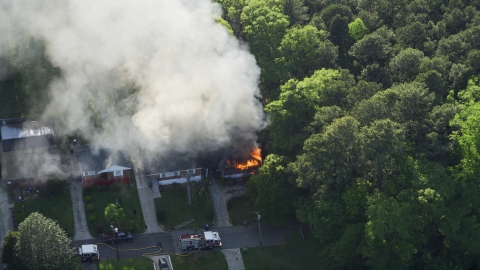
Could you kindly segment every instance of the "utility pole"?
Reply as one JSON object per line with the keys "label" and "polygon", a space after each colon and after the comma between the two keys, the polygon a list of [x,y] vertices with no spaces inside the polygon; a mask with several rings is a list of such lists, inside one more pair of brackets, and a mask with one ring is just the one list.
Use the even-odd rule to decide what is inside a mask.
{"label": "utility pole", "polygon": [[261,217],[258,211],[254,213],[257,215],[258,226],[260,238],[260,247],[262,247],[262,237],[260,225],[260,219]]}
{"label": "utility pole", "polygon": [[117,254],[117,258],[119,261],[119,257],[118,244],[118,228],[115,227],[115,238],[116,248]]}

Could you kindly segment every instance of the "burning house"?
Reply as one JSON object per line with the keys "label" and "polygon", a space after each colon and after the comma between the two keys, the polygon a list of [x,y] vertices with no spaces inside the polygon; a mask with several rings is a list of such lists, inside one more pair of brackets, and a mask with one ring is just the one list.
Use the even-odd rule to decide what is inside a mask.
{"label": "burning house", "polygon": [[257,173],[259,167],[262,163],[261,148],[255,148],[250,152],[250,156],[244,160],[241,160],[230,158],[221,163],[222,164],[219,169],[221,172],[221,176],[225,178],[242,178]]}

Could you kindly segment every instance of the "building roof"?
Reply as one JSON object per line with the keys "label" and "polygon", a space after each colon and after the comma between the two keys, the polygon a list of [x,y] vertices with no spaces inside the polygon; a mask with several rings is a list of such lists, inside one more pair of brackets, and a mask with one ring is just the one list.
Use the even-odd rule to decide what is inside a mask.
{"label": "building roof", "polygon": [[150,160],[143,160],[146,175],[150,175],[155,174],[169,172],[180,171],[192,169],[198,169],[202,167],[202,162],[201,158],[197,157],[192,157],[187,155],[183,153],[175,152],[171,151],[171,152],[161,154],[157,154]]}
{"label": "building roof", "polygon": [[93,245],[89,244],[91,245],[82,245],[82,253],[97,253],[97,245]]}
{"label": "building roof", "polygon": [[3,152],[2,155],[2,168],[1,166],[3,180],[13,180],[42,177],[50,175],[60,173],[60,157],[58,147],[53,147],[48,149],[43,148],[18,151]]}
{"label": "building roof", "polygon": [[2,140],[14,139],[31,137],[38,136],[51,135],[55,135],[52,127],[45,125],[35,121],[31,122],[25,122],[20,124],[16,124],[8,125],[1,126],[1,130]]}
{"label": "building roof", "polygon": [[29,149],[38,148],[51,147],[55,146],[55,140],[54,135],[50,134],[45,135],[41,136],[26,137],[14,139],[10,139],[2,140],[2,144],[3,152],[18,151]]}
{"label": "building roof", "polygon": [[131,164],[123,153],[109,148],[100,149],[95,151],[93,147],[89,145],[79,145],[75,147],[80,169],[80,172],[92,171],[99,172],[113,166],[126,167],[132,167]]}
{"label": "building roof", "polygon": [[114,165],[112,166],[107,168],[103,170],[98,172],[99,173],[103,173],[110,172],[127,170],[131,169],[131,168],[119,166],[118,165]]}

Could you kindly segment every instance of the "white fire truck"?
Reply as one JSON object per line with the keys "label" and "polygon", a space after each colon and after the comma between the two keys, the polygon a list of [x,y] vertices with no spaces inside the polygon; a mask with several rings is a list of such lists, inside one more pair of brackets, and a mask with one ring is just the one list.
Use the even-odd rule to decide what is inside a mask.
{"label": "white fire truck", "polygon": [[97,245],[90,244],[88,245],[83,245],[80,247],[76,248],[75,253],[81,256],[81,262],[95,262],[99,260],[100,256],[97,246]]}
{"label": "white fire truck", "polygon": [[200,234],[184,234],[179,236],[179,247],[183,250],[189,249],[187,250],[206,248],[221,247],[222,245],[221,239],[219,236],[218,232],[206,231]]}

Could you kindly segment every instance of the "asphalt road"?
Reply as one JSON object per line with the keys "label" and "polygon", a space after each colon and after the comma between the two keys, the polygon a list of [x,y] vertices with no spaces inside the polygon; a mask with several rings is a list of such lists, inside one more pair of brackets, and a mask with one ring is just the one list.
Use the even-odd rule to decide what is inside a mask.
{"label": "asphalt road", "polygon": [[[139,257],[146,253],[155,252],[159,250],[156,246],[161,244],[162,250],[161,254],[184,253],[189,253],[178,248],[178,241],[179,235],[187,233],[193,233],[193,231],[189,231],[179,231],[155,233],[143,234],[134,235],[134,239],[132,242],[118,243],[119,253],[119,258],[126,258]],[[232,226],[212,230],[218,231],[222,241],[222,246],[216,250],[250,247],[255,247],[260,245],[259,229],[255,226],[245,227]],[[101,260],[107,260],[117,259],[117,254],[115,248],[115,244],[105,243],[102,238],[96,238],[91,240],[74,241],[72,245],[94,244],[98,244]],[[268,246],[277,245],[287,234],[285,228],[277,228],[267,227],[261,223],[262,237],[262,242],[263,246]]]}

